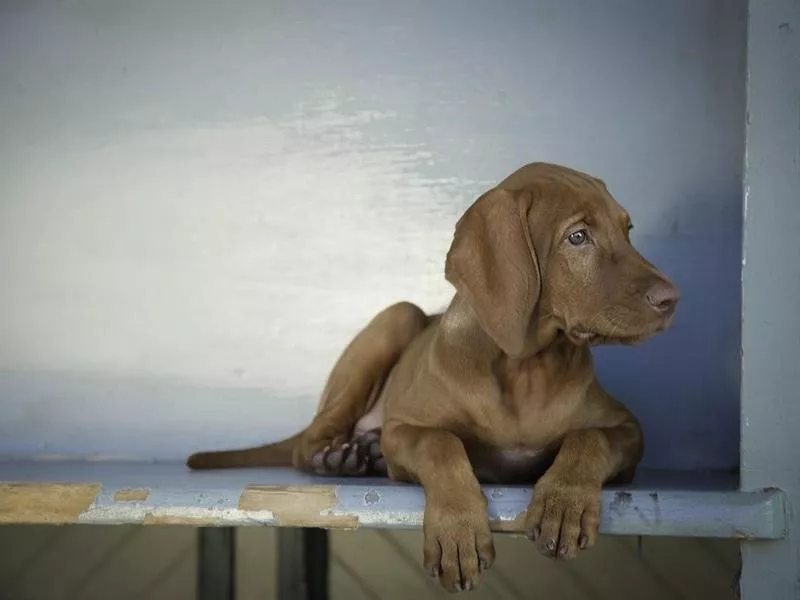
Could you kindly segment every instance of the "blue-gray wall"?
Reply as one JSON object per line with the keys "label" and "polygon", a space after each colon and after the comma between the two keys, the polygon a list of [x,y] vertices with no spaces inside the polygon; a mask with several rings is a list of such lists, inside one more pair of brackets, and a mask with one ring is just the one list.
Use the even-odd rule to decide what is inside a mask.
{"label": "blue-gray wall", "polygon": [[536,159],[562,162],[601,176],[634,216],[636,245],[675,279],[685,294],[673,330],[637,349],[606,349],[596,355],[601,378],[643,421],[647,438],[646,465],[661,467],[732,467],[738,464],[741,185],[744,109],[744,1],[704,0],[372,1],[270,1],[45,0],[0,3],[0,454],[89,454],[174,459],[200,447],[238,445],[286,435],[310,419],[327,371],[346,342],[374,312],[397,299],[410,299],[433,311],[445,305],[453,291],[443,278],[444,257],[456,218],[477,195],[523,163]]}

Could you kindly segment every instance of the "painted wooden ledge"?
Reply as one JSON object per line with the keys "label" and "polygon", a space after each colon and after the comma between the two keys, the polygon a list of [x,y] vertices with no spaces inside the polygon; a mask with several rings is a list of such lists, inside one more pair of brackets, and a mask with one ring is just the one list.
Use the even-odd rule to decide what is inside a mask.
{"label": "painted wooden ledge", "polygon": [[[0,524],[27,523],[151,524],[299,526],[351,529],[362,528],[412,529],[421,527],[424,502],[421,488],[377,479],[324,479],[305,475],[286,469],[257,469],[190,473],[182,464],[34,461],[0,462]],[[601,531],[606,534],[684,536],[751,539],[775,539],[785,536],[785,496],[778,490],[738,492],[736,476],[641,471],[633,485],[605,489]],[[495,531],[522,533],[522,516],[531,496],[530,486],[484,486]]]}

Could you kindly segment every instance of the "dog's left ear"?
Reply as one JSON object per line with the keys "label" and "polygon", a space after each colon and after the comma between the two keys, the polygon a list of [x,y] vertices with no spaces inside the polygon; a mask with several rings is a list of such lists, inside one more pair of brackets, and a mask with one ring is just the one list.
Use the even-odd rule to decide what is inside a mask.
{"label": "dog's left ear", "polygon": [[529,192],[515,192],[494,188],[481,196],[457,222],[453,241],[447,255],[445,270],[445,277],[471,305],[483,329],[506,354],[517,356],[523,351],[530,320],[539,297],[541,284],[539,266],[527,223],[527,215],[531,205],[531,197]]}

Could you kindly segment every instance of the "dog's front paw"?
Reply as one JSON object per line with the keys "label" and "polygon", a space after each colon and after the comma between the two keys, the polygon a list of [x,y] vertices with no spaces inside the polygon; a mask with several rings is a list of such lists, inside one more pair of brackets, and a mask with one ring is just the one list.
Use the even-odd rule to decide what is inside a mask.
{"label": "dog's front paw", "polygon": [[485,499],[481,496],[470,501],[428,501],[424,517],[424,567],[430,575],[437,579],[446,590],[453,592],[472,590],[477,586],[482,572],[489,568],[494,561],[495,553],[488,517]]}
{"label": "dog's front paw", "polygon": [[532,501],[526,513],[525,526],[528,537],[535,541],[540,551],[547,556],[568,559],[574,558],[578,550],[590,547],[595,543],[599,526],[602,497],[601,484],[570,477],[560,477],[547,474],[534,486]]}

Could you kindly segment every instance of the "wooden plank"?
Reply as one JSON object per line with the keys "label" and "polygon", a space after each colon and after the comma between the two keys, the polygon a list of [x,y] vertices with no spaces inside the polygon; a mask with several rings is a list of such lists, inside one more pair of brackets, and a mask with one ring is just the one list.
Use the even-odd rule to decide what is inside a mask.
{"label": "wooden plank", "polygon": [[36,562],[60,536],[64,535],[66,528],[40,525],[34,526],[6,525],[0,527],[0,548],[13,548],[14,552],[3,552],[3,558],[0,562],[0,590],[9,590],[20,579],[24,577],[25,571],[31,564]]}
{"label": "wooden plank", "polygon": [[636,591],[635,597],[647,598],[651,600],[674,600],[673,596],[651,577],[638,557],[627,550],[627,537],[600,536],[596,546],[581,552],[576,560],[568,562],[555,561],[541,555],[528,540],[517,536],[495,536],[495,543],[498,554],[498,565],[509,574],[514,585],[523,590],[534,589],[541,590],[543,597],[600,599],[625,597],[631,589]]}
{"label": "wooden plank", "polygon": [[[378,531],[343,531],[332,534],[332,550],[337,561],[341,563],[360,580],[367,583],[372,591],[380,598],[425,598],[432,597],[439,591],[439,586],[423,569],[421,560],[422,552],[421,536],[410,552],[399,551]],[[470,599],[475,594],[482,595],[482,586],[470,593]],[[414,535],[418,532],[406,532]]]}
{"label": "wooden plank", "polygon": [[[164,600],[189,599],[196,598],[197,587],[198,545],[195,539],[186,539],[184,548],[180,550],[168,561],[159,561],[160,570],[154,573],[151,577],[140,582],[138,589],[132,589],[126,600],[154,600],[163,598]],[[144,531],[145,536],[157,530],[150,528]]]}
{"label": "wooden plank", "polygon": [[[114,554],[118,548],[129,542],[134,528],[130,526],[116,527],[76,526],[68,526],[60,528],[60,534],[44,552],[30,558],[25,567],[13,581],[6,582],[0,589],[14,598],[41,597],[45,598],[58,597],[68,599],[77,597],[82,588],[105,563],[107,557]],[[25,535],[23,530],[19,535]]]}
{"label": "wooden plank", "polygon": [[122,600],[127,600],[140,596],[154,580],[163,576],[164,567],[175,564],[176,558],[185,554],[188,546],[194,545],[196,537],[195,532],[190,528],[171,526],[162,527],[136,528],[137,533],[131,540],[108,557],[80,587],[71,591],[74,600],[106,600],[110,597],[118,597]]}
{"label": "wooden plank", "polygon": [[262,600],[266,598],[272,598],[276,597],[277,561],[277,535],[278,529],[266,527],[240,527],[237,531],[237,600]]}
{"label": "wooden plank", "polygon": [[344,564],[334,556],[331,563],[331,597],[335,600],[381,600],[382,597],[373,592],[369,583],[352,571],[348,565]]}
{"label": "wooden plank", "polygon": [[733,540],[713,540],[721,546],[715,547],[709,544],[709,540],[662,538],[643,538],[641,549],[641,559],[653,575],[658,575],[661,580],[666,580],[681,598],[693,598],[702,599],[711,598],[721,600],[734,598],[733,582],[738,566],[738,544]]}
{"label": "wooden plank", "polygon": [[[129,600],[190,600],[196,598],[196,588],[197,578],[196,574],[197,564],[196,555],[197,549],[195,543],[189,543],[185,549],[177,556],[177,560],[167,564],[159,579],[147,583],[151,584]],[[268,598],[268,595],[261,598]]]}
{"label": "wooden plank", "polygon": [[[410,579],[412,575],[418,579],[422,579],[442,598],[450,596],[440,585],[429,578],[422,566],[424,537],[421,531],[379,531],[372,535],[383,540],[385,545],[371,544],[370,555],[373,551],[377,554],[372,560],[377,561],[384,557],[391,566],[398,563],[396,557],[401,557],[406,571],[405,578]],[[469,594],[469,598],[523,600],[531,595],[524,587],[517,586],[513,575],[505,567],[503,558],[498,554],[494,566],[482,576],[479,586]],[[539,587],[536,592],[544,597],[554,597],[547,595],[545,587]],[[380,572],[384,572],[394,567],[381,566],[379,562],[375,567]],[[496,550],[498,547],[498,540],[506,536],[501,534],[494,536]],[[416,597],[410,591],[404,597]],[[575,600],[582,600],[580,596],[569,596]],[[355,554],[350,560],[357,560],[359,555]],[[530,563],[526,566],[530,569]]]}
{"label": "wooden plank", "polygon": [[[350,529],[367,527],[389,529],[420,529],[425,499],[420,486],[399,484],[382,479],[328,479],[302,474],[290,469],[261,469],[208,472],[190,472],[181,464],[44,462],[0,462],[0,479],[13,483],[0,486],[0,506],[6,506],[6,519],[25,524],[41,520],[103,524],[184,524],[204,526],[277,525]],[[745,492],[736,489],[736,477],[644,471],[631,486],[605,489],[601,532],[607,534],[735,538],[742,539],[777,539],[785,535],[785,504],[782,492],[766,488]],[[522,532],[522,520],[532,492],[530,486],[484,486],[494,531]],[[95,499],[80,512],[73,501],[65,509],[58,494],[36,492],[68,484],[69,489],[88,490],[81,500],[85,505],[90,485]],[[143,500],[117,500],[120,490],[136,489]],[[37,504],[22,507],[19,502],[36,495]],[[22,496],[15,495],[22,482],[30,491]]]}

